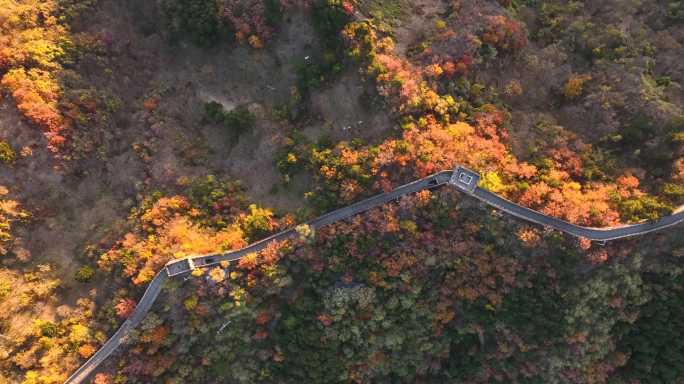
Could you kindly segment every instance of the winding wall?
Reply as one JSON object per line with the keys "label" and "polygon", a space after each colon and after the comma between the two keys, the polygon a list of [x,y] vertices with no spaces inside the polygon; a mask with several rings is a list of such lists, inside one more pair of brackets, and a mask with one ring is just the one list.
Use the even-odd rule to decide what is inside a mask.
{"label": "winding wall", "polygon": [[[489,205],[522,219],[544,226],[551,227],[577,237],[581,237],[596,241],[605,241],[640,235],[673,226],[684,221],[684,209],[657,221],[607,228],[594,228],[578,226],[519,205],[478,187],[471,190],[465,190],[451,180],[454,171],[449,170],[440,172],[399,187],[389,192],[380,194],[328,213],[306,223],[316,229],[350,217],[397,199],[403,196],[449,184],[455,185],[457,189],[474,197]],[[298,234],[293,228],[273,235],[239,250],[216,254],[194,256],[169,262],[166,267],[157,273],[149,285],[132,314],[100,349],[66,380],[64,384],[76,384],[84,382],[95,369],[125,341],[130,331],[140,324],[160,293],[163,284],[169,277],[184,275],[192,267],[204,268],[218,264],[222,261],[234,261],[248,254],[261,250],[274,241],[281,241]],[[187,266],[174,273],[170,273],[171,267],[182,263]]]}

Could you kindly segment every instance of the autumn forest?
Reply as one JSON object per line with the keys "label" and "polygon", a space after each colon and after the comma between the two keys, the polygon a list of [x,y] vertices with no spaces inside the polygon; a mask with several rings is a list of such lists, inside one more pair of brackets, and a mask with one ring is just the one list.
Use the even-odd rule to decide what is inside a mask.
{"label": "autumn forest", "polygon": [[523,206],[577,225],[602,228],[658,220],[684,208],[684,0],[0,0],[0,383],[61,384],[108,340],[134,311],[147,285],[169,260],[239,249],[284,229],[297,228],[296,238],[272,243],[260,252],[167,281],[151,310],[120,347],[87,380],[96,384],[179,383],[357,383],[684,384],[684,225],[641,236],[599,243],[519,220],[452,188],[427,189],[316,230],[299,223],[409,182],[461,164],[480,173],[480,187]]}

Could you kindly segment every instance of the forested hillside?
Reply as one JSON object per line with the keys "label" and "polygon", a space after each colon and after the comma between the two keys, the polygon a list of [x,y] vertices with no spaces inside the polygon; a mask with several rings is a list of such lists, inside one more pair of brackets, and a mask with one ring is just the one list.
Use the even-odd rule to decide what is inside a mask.
{"label": "forested hillside", "polygon": [[684,242],[681,225],[635,238],[599,244],[516,219],[448,186],[418,193],[317,230],[299,224],[331,210],[460,164],[481,173],[480,187],[550,216],[583,226],[608,227],[653,220],[681,211],[684,199],[684,3],[678,1],[394,0],[0,0],[0,309],[0,383],[60,384],[100,347],[132,313],[147,284],[168,261],[193,255],[236,250],[286,228],[296,227],[299,236],[233,262],[170,280],[139,328],[91,377],[92,383],[595,383],[628,384],[684,383]]}
{"label": "forested hillside", "polygon": [[[130,351],[119,361],[119,376],[99,375],[102,381],[126,377],[197,382],[377,382],[609,382],[670,382],[681,376],[682,348],[671,344],[670,338],[681,333],[681,260],[684,244],[674,232],[608,246],[593,246],[499,216],[452,190],[433,192],[426,191],[314,233],[307,227],[299,227],[300,239],[271,246],[261,253],[249,255],[232,266],[222,265],[171,283],[156,309],[145,319]],[[181,252],[199,252],[214,239],[225,239],[218,247],[230,245],[249,221],[265,229],[276,224],[265,217],[257,221],[254,207],[247,216],[238,215],[207,238],[177,223],[207,214],[204,204],[183,207],[181,215],[168,204],[178,198],[162,198],[139,217],[143,232],[150,219],[159,223],[146,240],[131,233],[100,260],[138,285],[150,262],[161,262]],[[156,255],[143,265],[133,265],[127,253]],[[111,302],[119,316],[126,317],[128,297]]]}

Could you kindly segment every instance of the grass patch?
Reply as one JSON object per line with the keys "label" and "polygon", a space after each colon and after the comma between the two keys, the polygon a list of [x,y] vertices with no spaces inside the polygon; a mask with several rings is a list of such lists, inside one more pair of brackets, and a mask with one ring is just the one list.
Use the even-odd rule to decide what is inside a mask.
{"label": "grass patch", "polygon": [[406,0],[359,0],[357,3],[358,8],[361,13],[372,18],[375,24],[382,29],[389,29],[386,27],[395,27],[407,18],[411,12],[410,8],[410,3]]}

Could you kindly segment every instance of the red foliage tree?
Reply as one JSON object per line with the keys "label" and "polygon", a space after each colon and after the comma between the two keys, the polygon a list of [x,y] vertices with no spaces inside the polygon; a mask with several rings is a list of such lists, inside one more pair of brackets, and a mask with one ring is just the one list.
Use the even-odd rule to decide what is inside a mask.
{"label": "red foliage tree", "polygon": [[97,373],[93,381],[93,384],[112,384],[113,382],[111,376],[107,374],[101,373]]}
{"label": "red foliage tree", "polygon": [[527,44],[527,37],[522,23],[502,15],[486,17],[487,24],[482,35],[482,41],[502,51],[512,51],[517,50],[523,47]]}
{"label": "red foliage tree", "polygon": [[127,319],[134,310],[137,304],[133,299],[127,298],[121,298],[115,307],[117,314],[121,319]]}

